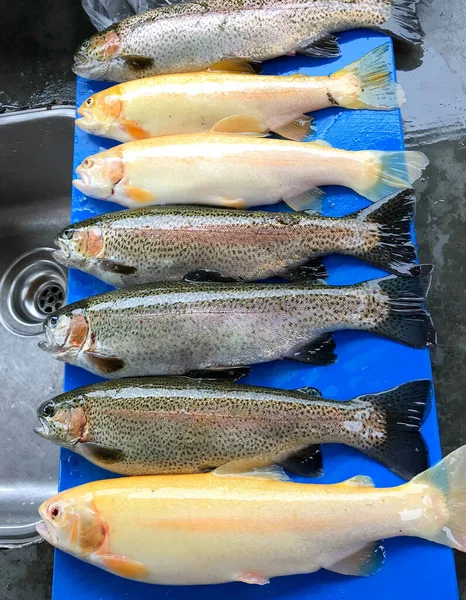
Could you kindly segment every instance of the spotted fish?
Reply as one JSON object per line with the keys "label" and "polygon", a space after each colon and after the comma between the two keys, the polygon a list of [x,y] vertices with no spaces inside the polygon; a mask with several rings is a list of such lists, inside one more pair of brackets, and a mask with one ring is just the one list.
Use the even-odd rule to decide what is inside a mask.
{"label": "spotted fish", "polygon": [[190,2],[161,7],[126,19],[93,36],[84,42],[75,54],[73,70],[76,74],[87,78],[120,82],[167,73],[184,73],[208,69],[237,71],[252,70],[249,63],[256,63],[282,55],[301,54],[325,58],[338,56],[340,52],[337,40],[331,33],[363,27],[386,32],[394,37],[416,44],[421,42],[422,34],[416,13],[416,0],[292,0],[205,0],[201,2]]}
{"label": "spotted fish", "polygon": [[212,584],[236,581],[264,586],[272,577],[315,572],[322,568],[345,575],[367,576],[378,572],[383,567],[385,552],[380,540],[403,536],[418,537],[466,552],[466,445],[406,484],[390,488],[374,488],[370,477],[360,475],[334,485],[306,484],[275,480],[262,474],[245,477],[226,477],[213,473],[189,475],[166,475],[109,479],[90,483],[59,493],[42,504],[39,510],[42,520],[37,526],[38,533],[52,545],[85,561],[120,576],[150,583],[172,585]]}
{"label": "spotted fish", "polygon": [[62,307],[43,322],[46,339],[38,345],[59,360],[83,367],[99,375],[114,378],[134,376],[185,374],[195,371],[241,366],[287,358],[307,363],[328,364],[336,359],[331,331],[347,329],[371,331],[415,347],[425,347],[436,341],[431,319],[422,306],[430,281],[431,267],[422,266],[418,279],[392,276],[350,286],[328,286],[305,282],[277,284],[243,283],[204,283],[171,282],[138,286],[105,293]]}
{"label": "spotted fish", "polygon": [[325,276],[325,270],[318,257],[333,253],[340,253],[357,257],[396,274],[417,276],[420,267],[414,264],[416,253],[410,233],[415,207],[415,198],[412,191],[404,191],[345,218],[335,219],[299,212],[289,213],[232,210],[193,206],[181,206],[153,207],[109,213],[67,226],[60,232],[55,241],[59,248],[53,255],[62,264],[87,272],[116,287],[124,287],[145,283],[186,279],[233,280],[255,281],[277,276],[290,280]]}
{"label": "spotted fish", "polygon": [[381,393],[358,397],[350,401],[341,402],[323,399],[315,389],[283,390],[247,385],[221,380],[215,381],[161,377],[128,379],[112,382],[101,382],[64,393],[42,404],[37,413],[42,426],[34,431],[43,437],[77,452],[99,466],[123,475],[141,475],[203,472],[217,467],[222,474],[241,472],[276,463],[299,475],[314,476],[322,473],[322,458],[318,444],[329,442],[349,445],[382,462],[403,478],[409,479],[428,467],[428,451],[419,429],[429,411],[429,380],[411,382]]}

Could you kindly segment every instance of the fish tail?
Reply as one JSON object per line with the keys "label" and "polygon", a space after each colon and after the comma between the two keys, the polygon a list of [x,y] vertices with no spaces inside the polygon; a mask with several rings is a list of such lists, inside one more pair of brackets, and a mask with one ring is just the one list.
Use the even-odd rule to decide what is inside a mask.
{"label": "fish tail", "polygon": [[[358,414],[365,414],[360,408],[368,405],[371,409],[362,424],[360,443],[355,446],[369,456],[384,464],[395,473],[407,481],[429,467],[428,450],[420,429],[430,411],[430,396],[431,382],[427,380],[416,380],[376,394],[361,396],[352,401]],[[368,432],[372,432],[372,437]]]}
{"label": "fish tail", "polygon": [[339,105],[352,109],[359,109],[366,108],[378,110],[389,110],[401,106],[406,99],[400,85],[393,80],[391,73],[393,69],[393,57],[390,43],[385,43],[370,52],[357,61],[351,64],[332,75],[331,79],[341,83],[341,90],[337,99]]}
{"label": "fish tail", "polygon": [[[434,503],[435,492],[441,491],[443,503],[443,519],[436,513],[434,522],[429,524],[429,529],[434,526],[434,530],[421,532],[422,537],[461,551],[466,553],[466,445],[464,445],[447,456],[437,464],[426,471],[418,475],[407,485],[418,484],[432,488]],[[422,493],[424,501],[429,494],[423,489]]]}
{"label": "fish tail", "polygon": [[420,0],[391,0],[390,17],[381,25],[377,29],[386,33],[392,37],[416,45],[421,43],[424,34],[420,25],[417,13],[417,5]]}
{"label": "fish tail", "polygon": [[363,248],[357,256],[381,268],[396,274],[416,276],[420,274],[420,267],[413,262],[416,258],[416,249],[412,240],[411,229],[415,214],[415,196],[413,190],[403,190],[356,213],[355,218],[360,221],[368,223],[376,223],[378,227],[377,241],[368,248]]}
{"label": "fish tail", "polygon": [[[420,265],[418,277],[408,277],[389,276],[363,284],[369,287],[373,293],[376,306],[372,305],[369,308],[370,313],[368,317],[370,325],[366,329],[416,348],[423,348],[436,343],[436,335],[430,314],[422,307],[430,285],[432,265]],[[381,316],[374,319],[374,312],[381,312]]]}
{"label": "fish tail", "polygon": [[412,183],[420,177],[422,172],[429,162],[427,158],[422,152],[414,151],[380,151],[370,150],[359,152],[363,162],[360,179],[350,186],[366,198],[373,202],[380,200],[393,193],[394,190],[401,190],[413,187]]}

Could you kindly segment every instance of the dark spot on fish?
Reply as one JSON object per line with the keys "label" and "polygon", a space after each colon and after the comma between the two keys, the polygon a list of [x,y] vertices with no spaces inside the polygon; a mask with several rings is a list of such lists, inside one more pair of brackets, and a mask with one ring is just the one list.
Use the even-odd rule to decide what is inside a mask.
{"label": "dark spot on fish", "polygon": [[96,339],[96,335],[95,332],[92,332],[91,335],[91,344],[94,344]]}
{"label": "dark spot on fish", "polygon": [[339,104],[338,102],[331,93],[332,92],[327,92],[327,97],[329,101],[332,105],[338,106]]}

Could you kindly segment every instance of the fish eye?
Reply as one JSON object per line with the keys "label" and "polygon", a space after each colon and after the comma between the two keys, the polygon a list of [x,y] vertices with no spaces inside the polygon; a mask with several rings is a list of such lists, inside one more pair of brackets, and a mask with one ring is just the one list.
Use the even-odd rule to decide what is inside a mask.
{"label": "fish eye", "polygon": [[62,231],[62,237],[63,237],[69,240],[72,239],[72,238],[74,234],[74,230],[71,228],[67,228]]}
{"label": "fish eye", "polygon": [[83,163],[83,166],[87,168],[91,168],[94,164],[94,163],[93,159],[89,158],[86,158]]}
{"label": "fish eye", "polygon": [[57,326],[59,319],[60,318],[56,315],[52,315],[48,320],[48,326],[53,329],[54,328]]}
{"label": "fish eye", "polygon": [[50,508],[50,514],[52,519],[56,519],[59,515],[60,514],[60,510],[58,506],[55,505]]}
{"label": "fish eye", "polygon": [[51,402],[47,402],[42,408],[41,412],[41,416],[48,417],[53,417],[55,413],[55,407],[53,403]]}
{"label": "fish eye", "polygon": [[93,104],[93,100],[91,97],[86,100],[86,104],[87,106],[91,106]]}

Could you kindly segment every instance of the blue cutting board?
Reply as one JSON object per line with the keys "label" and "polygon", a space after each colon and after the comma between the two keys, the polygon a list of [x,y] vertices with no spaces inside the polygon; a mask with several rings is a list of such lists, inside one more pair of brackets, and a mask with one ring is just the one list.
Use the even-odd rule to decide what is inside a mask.
{"label": "blue cutting board", "polygon": [[[224,600],[239,598],[243,600],[280,599],[299,600],[309,599],[354,600],[407,600],[428,599],[457,600],[458,594],[452,550],[421,540],[406,537],[386,541],[387,559],[381,573],[369,578],[348,577],[324,571],[312,574],[277,578],[264,587],[236,583],[219,586],[177,587],[151,586],[119,578],[56,550],[52,600],[66,600],[78,596],[87,600],[121,600],[130,598],[188,600],[215,600],[221,595]],[[329,367],[316,367],[285,361],[255,366],[244,382],[291,389],[306,386],[318,387],[326,398],[349,399],[357,395],[384,390],[410,380],[432,377],[428,351],[409,348],[395,342],[362,332],[340,332],[336,334],[338,361]],[[354,111],[331,108],[316,113],[317,136],[337,147],[354,150],[370,149],[398,150],[404,147],[400,112]],[[384,35],[359,30],[338,35],[343,55],[334,61],[300,57],[284,57],[264,64],[264,74],[292,74],[299,72],[315,75],[327,75],[350,63],[388,40]],[[360,473],[371,476],[377,486],[397,486],[402,481],[387,469],[354,450],[338,445],[324,447],[325,476],[318,483],[335,483]],[[60,490],[113,475],[88,463],[84,458],[61,449],[59,484]],[[330,276],[330,284],[349,284],[385,275],[382,271],[347,257],[332,257],[325,260]],[[328,187],[329,195],[325,203],[325,214],[341,216],[368,205],[367,201],[345,188]],[[89,275],[71,269],[69,278],[68,301],[72,302],[111,289]],[[89,198],[73,189],[71,222],[122,208],[117,205]],[[75,130],[74,167],[88,156],[111,147],[115,143]],[[430,450],[431,461],[436,462],[441,456],[435,404],[423,429]],[[98,380],[95,376],[76,367],[66,366],[65,389],[69,390]],[[77,78],[77,106],[89,96],[109,85]],[[354,514],[354,526],[358,528],[359,514]]]}

